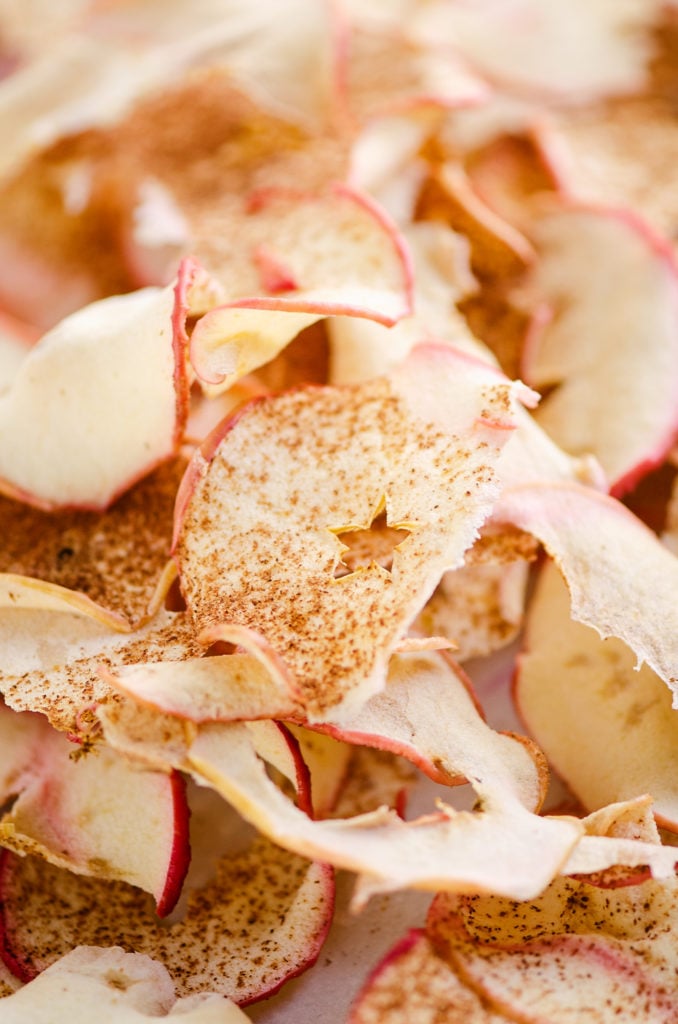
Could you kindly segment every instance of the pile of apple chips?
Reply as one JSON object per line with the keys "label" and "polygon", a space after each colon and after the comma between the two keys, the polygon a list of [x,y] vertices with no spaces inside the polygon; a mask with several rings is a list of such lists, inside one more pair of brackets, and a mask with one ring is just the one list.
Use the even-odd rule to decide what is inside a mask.
{"label": "pile of apple chips", "polygon": [[[305,979],[323,974],[323,945],[332,926],[336,878],[351,881],[354,930],[375,902],[429,893],[429,916],[389,935],[392,949],[346,980],[345,1005],[316,1005],[315,1019],[363,1024],[677,1021],[678,643],[678,200],[678,4],[656,0],[279,0],[136,0],[3,3],[0,7],[0,773],[0,1020],[133,1022],[173,1015],[198,1024],[248,1020],[243,1010],[306,971],[288,998],[250,1011],[259,1022],[302,1020]],[[521,732],[494,730],[473,685],[502,664],[492,699],[506,702],[509,674]]]}

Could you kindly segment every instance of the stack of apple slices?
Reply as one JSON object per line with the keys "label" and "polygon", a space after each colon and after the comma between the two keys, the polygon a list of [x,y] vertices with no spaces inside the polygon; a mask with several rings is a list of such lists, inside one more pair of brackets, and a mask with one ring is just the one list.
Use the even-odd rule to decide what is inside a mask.
{"label": "stack of apple slices", "polygon": [[[660,3],[417,2],[365,5],[295,0],[255,7],[240,0],[105,5],[77,0],[28,29],[11,9],[0,13],[0,119],[11,139],[0,161],[0,522],[0,1019],[141,1021],[176,1015],[203,1024],[247,1019],[239,1008],[284,992],[250,1013],[275,1024],[327,1014],[356,1023],[676,1020],[676,954],[667,937],[678,923],[676,887],[678,644],[675,448],[678,425],[678,275],[669,200],[657,211],[641,186],[643,154],[616,153],[605,130],[610,111],[666,110],[674,15]],[[345,983],[342,1006],[309,1005],[303,992],[332,926],[336,869],[351,874],[350,913],[415,892],[434,897],[427,917]],[[518,719],[488,724],[473,682],[500,659],[506,671],[493,682],[505,709],[511,673]],[[627,205],[610,208],[581,144],[585,138],[623,180],[613,191]],[[552,768],[570,791],[560,808],[548,794]]]}

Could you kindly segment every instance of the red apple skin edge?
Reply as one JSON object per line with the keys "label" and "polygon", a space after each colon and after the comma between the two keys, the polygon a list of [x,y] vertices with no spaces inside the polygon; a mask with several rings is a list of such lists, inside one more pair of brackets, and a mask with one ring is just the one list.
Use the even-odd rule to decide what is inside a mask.
{"label": "red apple skin edge", "polygon": [[38,972],[17,956],[11,946],[4,902],[4,895],[11,882],[11,871],[13,859],[17,856],[6,849],[0,849],[0,958],[9,972],[23,983],[27,983],[35,978]]}
{"label": "red apple skin edge", "polygon": [[189,824],[190,814],[186,793],[186,782],[183,776],[176,770],[171,773],[171,784],[173,808],[173,841],[164,888],[157,899],[156,908],[159,917],[165,917],[173,910],[180,896],[190,862],[191,853]]}

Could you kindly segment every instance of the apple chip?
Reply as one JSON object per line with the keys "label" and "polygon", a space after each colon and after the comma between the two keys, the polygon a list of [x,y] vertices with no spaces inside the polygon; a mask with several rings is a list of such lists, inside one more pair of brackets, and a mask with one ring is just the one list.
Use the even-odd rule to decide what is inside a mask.
{"label": "apple chip", "polygon": [[[551,389],[536,413],[537,419],[555,441],[572,454],[594,453],[607,474],[617,494],[629,489],[643,474],[663,460],[678,429],[678,279],[675,261],[665,240],[653,237],[646,225],[630,213],[579,207],[572,203],[536,219],[531,230],[539,249],[535,283],[555,311],[531,349],[524,373],[535,387]],[[582,250],[588,254],[586,264],[581,263]]]}
{"label": "apple chip", "polygon": [[[266,646],[278,654],[311,719],[321,717],[329,708],[356,706],[382,687],[388,658],[444,572],[460,564],[495,497],[493,465],[512,428],[514,397],[531,395],[482,364],[441,346],[422,346],[390,377],[343,389],[305,389],[253,403],[221,428],[194,458],[178,500],[175,554],[188,607],[205,640],[235,638],[222,630],[232,628],[247,634],[237,641],[251,652]],[[357,530],[368,530],[382,510],[388,526],[407,534],[392,550],[392,564],[387,570],[373,561],[346,574],[341,564],[343,539]]]}
{"label": "apple chip", "polygon": [[570,619],[568,591],[558,572],[553,565],[544,568],[529,610],[525,645],[515,683],[515,697],[523,720],[546,753],[552,765],[588,810],[647,793],[653,796],[658,819],[664,826],[678,829],[678,794],[676,790],[678,722],[667,687],[646,664],[636,673],[633,652],[620,641],[609,637],[602,641],[595,631]]}
{"label": "apple chip", "polygon": [[2,491],[44,507],[72,506],[101,509],[176,450],[185,415],[184,354],[176,349],[173,325],[174,296],[171,288],[163,290],[151,289],[98,302],[69,317],[42,338],[23,361],[9,390],[0,396],[0,472]]}
{"label": "apple chip", "polygon": [[319,955],[333,912],[334,873],[327,865],[313,864],[260,838],[247,851],[220,856],[214,880],[190,890],[184,913],[169,925],[158,920],[151,900],[126,884],[78,876],[34,858],[21,859],[8,855],[0,870],[0,887],[3,903],[3,956],[22,980],[30,980],[80,943],[112,945],[147,954],[164,965],[181,996],[215,991],[243,1005],[272,995],[285,981],[309,968]]}
{"label": "apple chip", "polygon": [[75,748],[41,718],[18,714],[0,705],[2,731],[15,736],[2,746],[3,804],[9,806],[0,820],[0,845],[23,854],[33,852],[72,871],[107,878],[123,878],[153,894],[160,914],[169,912],[178,897],[189,858],[185,793],[181,778],[175,773],[146,771],[102,745],[95,752],[74,760],[70,755]]}
{"label": "apple chip", "polygon": [[176,999],[172,982],[164,968],[145,955],[116,948],[107,949],[79,946],[54,964],[39,977],[0,1002],[0,1013],[6,1024],[22,1024],[29,1019],[34,1024],[50,1024],[58,1018],[77,1024],[85,1024],[95,1018],[103,1024],[140,1024],[144,1021],[165,1019],[169,1016],[181,1017],[184,1024],[246,1024],[248,1018],[228,999],[212,993],[198,999]]}

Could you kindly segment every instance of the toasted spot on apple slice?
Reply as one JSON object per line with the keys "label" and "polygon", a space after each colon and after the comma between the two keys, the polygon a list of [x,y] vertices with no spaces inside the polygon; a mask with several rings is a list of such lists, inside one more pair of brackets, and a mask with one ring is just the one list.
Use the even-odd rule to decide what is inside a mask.
{"label": "toasted spot on apple slice", "polygon": [[94,1017],[101,1021],[129,1024],[178,1016],[187,1024],[209,1024],[218,1020],[222,1024],[246,1024],[248,1018],[229,1000],[211,992],[198,1000],[176,999],[173,984],[165,969],[145,955],[116,948],[104,949],[80,945],[49,967],[43,974],[1,1002],[0,1011],[7,1024],[19,1024],[29,1019],[36,1024],[47,1024],[56,1019],[55,1014],[76,1024],[85,1024]]}
{"label": "toasted spot on apple slice", "polygon": [[[304,389],[253,403],[221,428],[194,457],[178,501],[176,556],[186,601],[199,630],[231,625],[251,631],[241,642],[251,654],[266,643],[286,666],[310,718],[344,702],[357,704],[382,686],[387,658],[445,570],[458,565],[495,500],[494,464],[513,427],[514,400],[524,392],[485,364],[441,346],[422,346],[392,376],[345,388]],[[409,534],[394,550],[390,573],[374,563],[338,580],[334,574],[342,552],[335,534],[353,526],[367,528],[385,502],[386,524]]]}
{"label": "toasted spot on apple slice", "polygon": [[633,652],[621,641],[610,637],[602,641],[595,631],[571,620],[568,590],[554,565],[543,569],[529,609],[525,645],[515,682],[515,697],[521,716],[559,774],[590,812],[607,804],[648,793],[654,798],[656,815],[665,826],[678,828],[678,795],[675,784],[677,770],[678,722],[666,684],[646,665],[636,672]]}
{"label": "toasted spot on apple slice", "polygon": [[[536,418],[557,443],[572,454],[594,453],[618,494],[626,490],[648,470],[663,460],[678,429],[678,271],[667,242],[653,236],[647,226],[629,211],[588,208],[569,203],[535,219],[531,231],[541,256],[536,266],[535,283],[555,312],[532,346],[525,372],[533,386],[553,388],[536,411]],[[589,255],[585,265],[582,261],[582,251]]]}
{"label": "toasted spot on apple slice", "polygon": [[43,507],[71,506],[102,508],[149,471],[174,453],[183,421],[183,353],[174,350],[172,316],[175,303],[172,288],[164,290],[148,290],[103,300],[77,312],[46,334],[21,365],[8,392],[0,397],[0,424],[5,441],[0,447],[0,474],[3,491]]}

